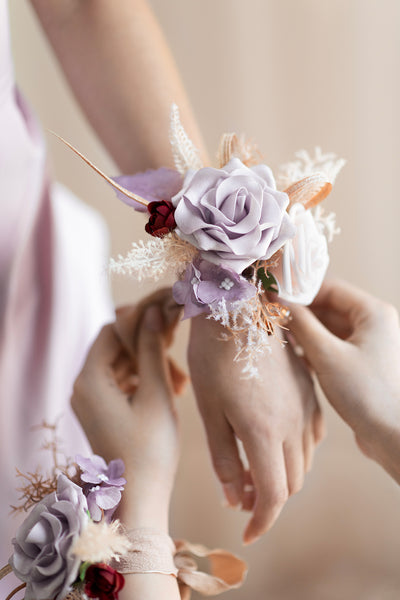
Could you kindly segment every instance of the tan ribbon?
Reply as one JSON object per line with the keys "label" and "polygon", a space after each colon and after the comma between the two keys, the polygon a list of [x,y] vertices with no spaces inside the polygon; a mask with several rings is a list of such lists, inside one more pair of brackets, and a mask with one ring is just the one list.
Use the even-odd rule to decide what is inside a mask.
{"label": "tan ribbon", "polygon": [[[218,549],[211,550],[202,545],[192,544],[184,540],[172,540],[168,535],[149,528],[128,531],[128,537],[132,544],[131,550],[117,561],[112,561],[111,566],[122,574],[147,573],[160,573],[175,576],[178,582],[182,600],[189,600],[191,588],[192,589],[206,596],[216,595],[228,590],[239,587],[243,582],[247,572],[247,564],[236,556],[224,550]],[[200,571],[196,559],[207,559],[209,566],[209,572]]]}
{"label": "tan ribbon", "polygon": [[[221,549],[215,549],[211,550],[202,545],[192,544],[184,540],[174,540],[175,552],[168,573],[177,577],[181,596],[181,600],[189,600],[192,589],[206,596],[217,595],[225,591],[240,587],[247,575],[247,566],[245,562],[233,554]],[[124,561],[117,562],[112,566],[122,573],[147,572],[164,572],[166,562],[164,556],[162,562],[163,569],[160,569],[157,559],[160,553],[160,548],[155,558],[153,551],[157,547],[147,548],[141,539],[140,545],[146,556],[141,561],[140,568],[134,561],[129,561],[129,554],[124,557]],[[83,596],[83,586],[79,585],[70,591],[64,600],[81,600]],[[198,571],[197,558],[208,559],[210,566],[210,573]],[[168,536],[164,535],[162,541],[172,553],[174,548],[168,545],[173,542]],[[12,568],[8,565],[0,570],[0,579],[11,572]],[[153,533],[149,538],[150,546],[156,541],[150,538],[154,537]],[[165,544],[165,537],[169,543]],[[151,564],[153,559],[156,564]],[[173,562],[176,568],[172,568]]]}
{"label": "tan ribbon", "polygon": [[[178,581],[182,600],[189,600],[191,589],[197,591],[206,596],[216,595],[228,590],[240,587],[246,577],[247,571],[247,566],[245,562],[233,554],[221,549],[215,549],[211,550],[201,545],[192,544],[183,540],[175,540],[176,554],[175,552],[174,561],[178,571]],[[198,570],[196,558],[207,558],[210,564],[210,573],[206,573]]]}

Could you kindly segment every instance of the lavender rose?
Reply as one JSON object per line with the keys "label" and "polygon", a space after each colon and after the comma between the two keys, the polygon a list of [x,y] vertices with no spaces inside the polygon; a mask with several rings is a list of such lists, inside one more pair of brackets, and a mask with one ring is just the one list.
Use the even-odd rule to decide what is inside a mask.
{"label": "lavender rose", "polygon": [[203,168],[195,172],[189,172],[185,180],[183,189],[171,199],[175,208],[176,234],[199,249],[203,258],[210,262],[230,268],[239,274],[257,259],[268,259],[290,239],[295,235],[295,228],[286,210],[289,200],[285,193],[277,191],[271,170],[265,164],[248,168],[237,158],[232,158],[223,169]]}
{"label": "lavender rose", "polygon": [[25,592],[25,600],[46,600],[51,599],[62,600],[67,595],[79,572],[80,560],[69,552],[71,547],[82,531],[88,521],[86,500],[80,487],[76,485],[63,475],[59,475],[57,483],[57,491],[50,494],[34,507],[17,531],[16,536],[13,540],[14,552],[9,561],[12,568],[17,577],[27,584]]}

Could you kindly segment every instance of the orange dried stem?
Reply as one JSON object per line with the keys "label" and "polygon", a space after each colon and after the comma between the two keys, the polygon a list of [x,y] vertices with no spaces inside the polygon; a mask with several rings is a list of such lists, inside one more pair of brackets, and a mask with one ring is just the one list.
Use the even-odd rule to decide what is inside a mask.
{"label": "orange dried stem", "polygon": [[20,504],[16,506],[11,506],[11,513],[28,512],[32,507],[57,489],[57,480],[59,473],[62,473],[72,480],[74,480],[74,474],[70,472],[75,466],[73,462],[70,458],[65,458],[65,464],[59,464],[58,459],[60,452],[58,448],[59,441],[56,434],[57,429],[57,425],[51,425],[44,421],[33,429],[49,429],[53,438],[41,447],[52,452],[53,464],[49,475],[44,475],[38,470],[25,474],[16,469],[17,476],[27,481],[16,490],[21,494],[18,499]]}
{"label": "orange dried stem", "polygon": [[87,164],[104,179],[113,187],[129,198],[134,200],[142,205],[146,206],[150,203],[140,196],[131,192],[114,181],[96,166],[85,156],[72,145],[63,138],[54,132],[49,131],[54,135],[61,141],[66,145],[75,153]]}
{"label": "orange dried stem", "polygon": [[12,572],[12,568],[11,567],[8,563],[7,565],[0,569],[0,580],[4,578],[7,575]]}
{"label": "orange dried stem", "polygon": [[5,600],[9,600],[19,591],[25,588],[26,587],[26,583],[23,583],[17,587],[7,596]]}

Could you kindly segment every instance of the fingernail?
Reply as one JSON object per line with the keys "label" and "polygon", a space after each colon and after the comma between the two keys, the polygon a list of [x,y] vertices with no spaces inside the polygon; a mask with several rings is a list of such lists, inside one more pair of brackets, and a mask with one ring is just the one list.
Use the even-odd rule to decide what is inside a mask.
{"label": "fingernail", "polygon": [[150,305],[146,310],[144,317],[144,327],[149,330],[155,332],[159,332],[163,330],[163,322],[161,313],[160,309],[158,305]]}
{"label": "fingernail", "polygon": [[240,508],[241,502],[241,497],[237,491],[236,486],[232,483],[227,483],[222,485],[224,494],[229,507],[232,508]]}
{"label": "fingernail", "polygon": [[247,546],[259,540],[262,536],[260,535],[252,535],[251,532],[251,527],[247,527],[244,533],[243,538],[243,546]]}
{"label": "fingernail", "polygon": [[248,546],[258,541],[261,537],[262,536],[250,537],[246,537],[246,533],[243,538],[243,544],[244,546]]}
{"label": "fingernail", "polygon": [[232,510],[239,511],[243,508],[242,507],[240,503],[236,505],[231,505],[225,497],[221,500],[221,507],[224,509],[228,509]]}

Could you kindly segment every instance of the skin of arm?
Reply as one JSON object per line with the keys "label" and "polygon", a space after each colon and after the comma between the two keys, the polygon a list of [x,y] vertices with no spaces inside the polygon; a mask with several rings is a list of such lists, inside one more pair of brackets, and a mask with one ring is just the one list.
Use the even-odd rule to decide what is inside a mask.
{"label": "skin of arm", "polygon": [[358,445],[365,454],[379,464],[400,484],[400,335],[398,311],[393,306],[343,281],[333,280],[325,283],[311,308],[292,306],[293,320],[289,326],[297,342],[303,347],[306,358],[313,370],[329,402],[354,431]]}
{"label": "skin of arm", "polygon": [[[147,3],[143,0],[62,0],[50,3],[46,0],[30,0],[72,88],[87,117],[121,170],[127,172],[173,165],[168,138],[170,104],[174,101],[180,106],[183,123],[190,137],[201,152],[204,164],[209,163],[202,141],[172,57],[158,25]],[[321,438],[321,420],[311,383],[299,364],[275,347],[275,367],[270,373],[271,364],[266,361],[264,372],[268,386],[254,386],[251,391],[252,409],[248,410],[242,398],[247,396],[248,390],[241,377],[241,368],[226,367],[233,358],[228,345],[217,344],[212,327],[207,320],[203,331],[193,323],[190,342],[190,360],[194,389],[207,432],[214,466],[223,486],[229,504],[242,503],[244,508],[254,509],[253,519],[245,535],[245,540],[250,543],[271,526],[288,496],[300,488],[316,442]],[[250,464],[250,474],[246,474],[238,458],[234,434],[240,436],[246,448]],[[244,494],[244,478],[250,479],[255,491]],[[260,432],[255,438],[251,434],[255,424]],[[208,407],[207,399],[214,398],[213,409]],[[227,386],[225,375],[228,371],[231,375]],[[296,384],[296,372],[300,375]],[[294,408],[288,415],[288,407]]]}
{"label": "skin of arm", "polygon": [[[75,383],[71,403],[95,453],[99,454],[108,461],[118,457],[123,459],[126,467],[125,476],[127,483],[123,493],[118,516],[128,529],[151,527],[168,534],[168,518],[169,506],[178,460],[179,448],[177,416],[173,401],[173,384],[166,354],[166,333],[172,323],[166,323],[159,305],[153,303],[144,310],[138,327],[137,350],[137,369],[132,369],[131,355],[119,338],[115,323],[105,326],[90,350],[85,364]],[[121,599],[153,600],[159,598],[178,600],[180,596],[176,577],[150,573],[125,575],[125,588],[120,593]],[[126,335],[129,335],[129,324],[125,312],[124,322],[127,327]]]}
{"label": "skin of arm", "polygon": [[168,138],[170,106],[174,102],[179,106],[182,120],[191,139],[200,151],[206,165],[207,157],[202,139],[170,51],[151,9],[144,0],[119,0],[115,3],[108,0],[59,0],[52,2],[45,0],[31,0],[32,5],[51,44],[77,100],[106,148],[124,174],[162,166],[174,167]]}

